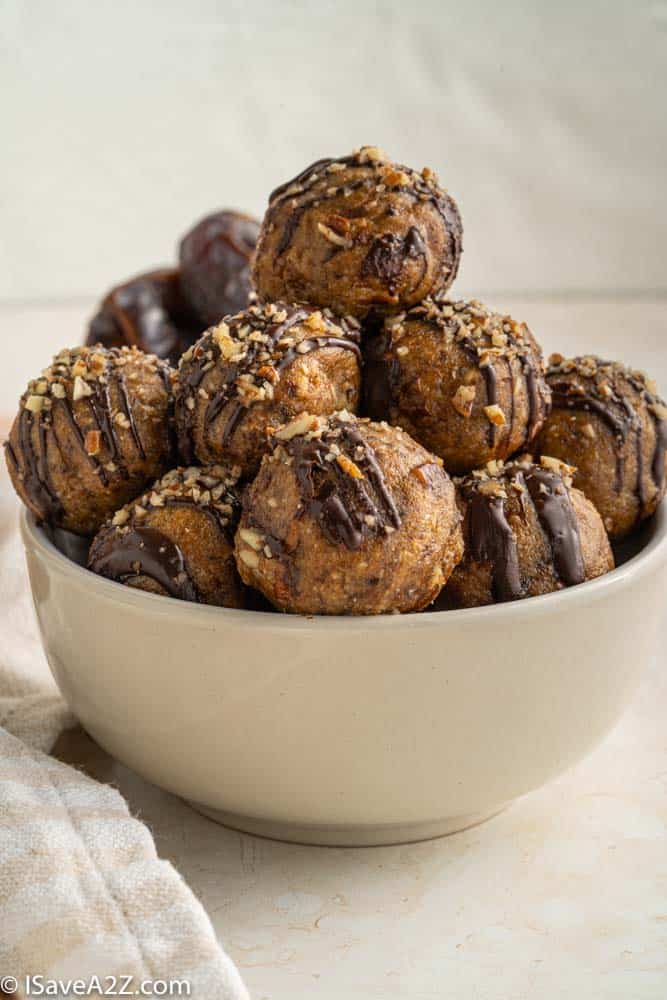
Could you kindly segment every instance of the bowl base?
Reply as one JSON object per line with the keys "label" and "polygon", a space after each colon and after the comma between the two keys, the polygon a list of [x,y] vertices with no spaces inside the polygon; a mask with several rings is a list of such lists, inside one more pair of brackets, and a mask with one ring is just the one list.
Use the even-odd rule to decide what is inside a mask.
{"label": "bowl base", "polygon": [[217,823],[235,830],[260,837],[296,844],[337,847],[358,847],[398,845],[433,839],[460,832],[491,819],[504,809],[506,805],[497,806],[491,811],[446,818],[437,821],[409,824],[318,826],[276,822],[230,813],[187,800],[189,805],[196,811]]}

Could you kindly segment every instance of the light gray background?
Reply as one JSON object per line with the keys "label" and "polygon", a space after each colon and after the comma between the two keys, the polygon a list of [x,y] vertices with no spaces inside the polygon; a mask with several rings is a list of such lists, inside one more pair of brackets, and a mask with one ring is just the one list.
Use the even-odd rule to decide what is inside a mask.
{"label": "light gray background", "polygon": [[178,236],[200,215],[216,207],[237,206],[261,214],[269,189],[318,156],[343,154],[361,143],[377,143],[403,163],[433,166],[461,204],[465,228],[465,257],[457,290],[463,294],[664,291],[667,220],[663,187],[667,162],[667,4],[662,0],[564,2],[355,0],[297,2],[184,0],[96,2],[89,0],[1,0],[0,100],[3,120],[0,171],[0,302],[95,298],[117,279],[172,258]]}

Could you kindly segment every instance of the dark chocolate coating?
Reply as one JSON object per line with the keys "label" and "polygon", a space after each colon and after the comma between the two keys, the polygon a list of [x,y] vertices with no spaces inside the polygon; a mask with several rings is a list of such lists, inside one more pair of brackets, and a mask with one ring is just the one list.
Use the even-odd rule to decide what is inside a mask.
{"label": "dark chocolate coating", "polygon": [[251,289],[250,274],[250,259],[255,247],[259,231],[259,222],[248,215],[226,209],[206,216],[182,238],[179,249],[180,280],[183,297],[205,327],[218,323],[224,316],[239,312],[247,307]]}
{"label": "dark chocolate coating", "polygon": [[135,346],[147,353],[175,362],[186,349],[196,340],[204,326],[188,308],[183,300],[177,269],[166,268],[138,275],[115,287],[105,296],[97,312],[90,321],[86,339],[86,345],[101,344],[106,347]]}
{"label": "dark chocolate coating", "polygon": [[253,278],[259,298],[305,301],[332,308],[336,312],[361,318],[395,313],[449,287],[457,273],[462,247],[462,227],[457,205],[430,170],[420,172],[391,162],[376,147],[364,147],[349,156],[317,161],[291,181],[272,191],[262,225],[253,264]]}

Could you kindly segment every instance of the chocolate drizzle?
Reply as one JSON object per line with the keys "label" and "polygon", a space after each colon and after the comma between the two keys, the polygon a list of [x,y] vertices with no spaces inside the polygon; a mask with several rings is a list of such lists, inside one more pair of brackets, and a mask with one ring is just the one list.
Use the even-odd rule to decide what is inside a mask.
{"label": "chocolate drizzle", "polygon": [[114,377],[119,394],[123,410],[130,424],[130,430],[138,453],[141,459],[145,460],[146,453],[141,440],[136,423],[133,410],[130,401],[125,380],[121,371],[115,370]]}
{"label": "chocolate drizzle", "polygon": [[554,573],[565,587],[584,582],[586,575],[577,520],[567,485],[562,476],[548,469],[525,463],[511,463],[502,467],[502,474],[491,478],[466,477],[458,485],[466,506],[467,547],[474,562],[491,564],[492,589],[495,600],[503,602],[525,597],[525,585],[522,580],[516,536],[507,516],[507,494],[510,489],[519,493],[523,510],[529,496],[552,555]]}
{"label": "chocolate drizzle", "polygon": [[[484,379],[487,399],[487,406],[496,405],[498,401],[497,384],[497,378],[494,366],[491,362],[480,365],[480,370]],[[490,447],[495,448],[498,427],[493,423],[489,422],[487,432]],[[511,395],[514,396],[513,372],[510,364],[509,366],[510,376],[512,380]],[[470,354],[472,345],[465,344],[466,351]],[[477,351],[473,347],[475,358],[477,360]]]}
{"label": "chocolate drizzle", "polygon": [[[515,419],[515,391],[514,374],[512,362],[512,358],[508,355],[505,359],[508,380],[510,384],[509,403],[509,412],[507,422],[507,441],[512,442],[513,438]],[[530,432],[530,427],[532,420],[533,411],[530,393],[528,386],[528,382],[526,379],[526,389],[529,402],[528,427],[526,437]]]}
{"label": "chocolate drizzle", "polygon": [[[521,353],[519,357],[526,385],[529,409],[528,424],[525,443],[529,442],[535,435],[547,414],[550,403],[550,396],[541,375],[533,356],[527,353]],[[507,360],[510,367],[510,376],[512,379],[511,361]],[[545,393],[548,393],[549,403],[545,401]],[[514,386],[512,386],[512,401],[514,401]],[[542,391],[540,391],[540,381],[542,386]]]}
{"label": "chocolate drizzle", "polygon": [[472,559],[476,562],[489,562],[492,568],[493,590],[495,599],[501,602],[511,601],[523,597],[516,538],[507,518],[504,501],[501,497],[488,496],[474,490],[464,494],[468,502],[467,520],[468,544]]}
{"label": "chocolate drizzle", "polygon": [[411,226],[404,238],[392,232],[375,238],[362,264],[361,277],[369,275],[380,279],[386,284],[390,294],[395,294],[397,280],[401,274],[406,260],[420,258],[422,262],[421,274],[414,283],[412,291],[418,288],[424,277],[427,268],[426,247],[423,237],[416,227]]}
{"label": "chocolate drizzle", "polygon": [[665,462],[667,451],[667,420],[654,418],[656,423],[656,443],[653,458],[651,474],[659,494],[664,490],[666,477]]}
{"label": "chocolate drizzle", "polygon": [[[62,504],[51,483],[48,466],[47,439],[47,430],[44,417],[40,414],[35,415],[23,407],[18,418],[18,442],[21,458],[21,464],[10,441],[5,442],[5,453],[17,476],[21,478],[26,493],[43,520],[54,521],[62,516]],[[38,430],[39,447],[36,451],[33,441],[33,429],[36,423]]]}
{"label": "chocolate drizzle", "polygon": [[[539,358],[509,329],[506,333],[509,350],[505,357],[510,385],[510,418],[504,425],[507,429],[507,441],[511,441],[514,424],[516,385],[514,359],[518,364],[525,381],[528,406],[528,413],[523,444],[530,442],[540,428],[547,413],[547,403],[544,397],[549,395],[541,376]],[[497,376],[493,358],[482,362],[479,366],[485,382],[487,405],[492,406],[498,404]],[[470,357],[479,363],[479,357],[485,350],[466,338],[462,338],[460,344]],[[495,448],[500,428],[489,421],[488,435],[490,447]]]}
{"label": "chocolate drizzle", "polygon": [[[103,378],[89,384],[93,394],[87,399],[97,427],[101,433],[112,462],[116,464],[121,475],[128,477],[127,468],[122,456],[121,444],[112,415],[113,407],[110,389],[112,383],[115,387],[120,405],[120,410],[126,418],[138,453],[142,460],[146,455],[135,421],[122,371],[115,367],[111,358],[107,363]],[[67,408],[67,415],[71,425],[75,425],[85,452],[84,440],[71,404],[68,398],[64,397],[59,403]],[[89,461],[100,477],[101,481],[106,485],[108,480],[104,467],[95,457],[86,453]]]}
{"label": "chocolate drizzle", "polygon": [[[111,391],[111,386],[115,388],[120,412],[125,416],[137,453],[143,461],[147,456],[137,426],[123,373],[118,364],[118,349],[110,349],[106,354],[106,363],[103,375],[87,383],[92,393],[86,398],[96,426],[100,432],[111,460],[117,467],[117,471],[124,477],[128,476],[127,466],[123,456],[122,445],[113,416],[114,408]],[[108,485],[109,479],[103,464],[86,450],[84,437],[71,400],[67,395],[57,401],[57,405],[62,410],[80,442],[81,447],[88,461],[104,485]],[[158,362],[158,368],[164,367]]]}
{"label": "chocolate drizzle", "polygon": [[[618,494],[624,489],[628,439],[634,434],[634,445],[636,472],[634,489],[641,512],[652,502],[647,486],[649,480],[653,482],[656,495],[661,495],[665,484],[665,456],[667,449],[667,421],[659,415],[664,406],[661,400],[650,391],[643,375],[618,364],[590,356],[569,360],[558,360],[550,365],[547,376],[552,391],[555,408],[596,414],[609,427],[616,443],[615,489]],[[653,422],[654,432],[653,454],[648,465],[645,461],[645,435],[649,419]],[[628,389],[637,394],[638,400],[633,404]],[[646,416],[641,412],[646,406]]]}
{"label": "chocolate drizzle", "polygon": [[546,469],[534,467],[524,478],[540,522],[549,542],[553,556],[556,574],[566,587],[585,582],[585,570],[577,521],[566,484],[561,476]]}
{"label": "chocolate drizzle", "polygon": [[303,185],[307,181],[312,181],[323,171],[335,162],[345,165],[350,165],[354,159],[351,155],[337,160],[334,158],[322,158],[315,161],[305,168],[297,175],[293,178],[277,186],[269,195],[269,205],[281,198],[292,188]]}
{"label": "chocolate drizzle", "polygon": [[621,401],[617,399],[612,401],[597,396],[588,388],[579,383],[550,379],[549,383],[552,390],[554,408],[593,413],[600,417],[610,428],[616,442],[615,488],[618,493],[623,489],[625,467],[624,444],[631,429],[636,430],[638,442],[641,436],[640,422],[632,408],[628,409],[627,405],[621,406]]}
{"label": "chocolate drizzle", "polygon": [[[203,434],[208,437],[212,425],[227,406],[231,404],[225,424],[220,434],[220,445],[226,446],[250,405],[238,393],[242,375],[253,374],[265,364],[273,370],[275,379],[298,357],[323,348],[337,348],[352,352],[360,361],[359,334],[345,324],[339,325],[324,319],[325,325],[339,332],[346,332],[348,336],[326,335],[310,337],[289,345],[280,345],[281,341],[291,328],[307,321],[314,311],[308,307],[291,306],[274,312],[282,318],[269,321],[259,306],[226,320],[231,334],[240,327],[246,326],[262,334],[262,339],[238,341],[239,360],[225,361],[224,381],[207,403],[203,419]],[[191,408],[186,405],[182,406],[178,429],[180,450],[188,462],[194,459],[193,427],[196,407],[195,396],[206,374],[221,357],[221,353],[212,336],[208,332],[195,348],[192,357],[181,366],[180,383],[186,397],[190,397],[195,405]]]}
{"label": "chocolate drizzle", "polygon": [[152,579],[171,597],[196,602],[200,600],[196,585],[189,572],[182,552],[178,545],[159,530],[149,527],[134,526],[123,533],[113,537],[113,545],[104,552],[93,554],[88,567],[94,572],[107,578],[126,584],[142,576]]}
{"label": "chocolate drizzle", "polygon": [[[367,443],[355,425],[332,418],[329,428],[318,437],[311,438],[299,436],[282,443],[287,453],[292,457],[302,499],[301,516],[306,513],[316,520],[326,538],[333,544],[341,543],[351,551],[358,550],[369,535],[392,532],[401,526],[401,516],[386,482],[373,448]],[[345,468],[345,459],[352,463],[358,474],[351,475]]]}

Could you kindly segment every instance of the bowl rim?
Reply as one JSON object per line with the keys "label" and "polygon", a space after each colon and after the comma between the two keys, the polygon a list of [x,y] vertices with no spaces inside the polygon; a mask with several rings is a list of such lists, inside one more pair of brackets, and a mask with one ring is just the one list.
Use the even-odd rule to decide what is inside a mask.
{"label": "bowl rim", "polygon": [[667,504],[661,504],[652,518],[653,532],[644,547],[620,566],[595,579],[550,593],[505,603],[448,611],[426,611],[412,614],[350,615],[309,615],[227,608],[176,600],[124,586],[118,582],[96,575],[62,553],[48,537],[47,533],[27,508],[23,507],[20,516],[20,527],[24,549],[36,552],[41,559],[58,571],[114,602],[153,614],[194,618],[209,626],[215,621],[220,624],[226,621],[263,628],[300,629],[313,627],[346,630],[353,628],[369,631],[380,629],[430,628],[469,624],[479,625],[483,621],[499,623],[506,619],[540,616],[566,610],[572,602],[600,600],[640,579],[667,560]]}

